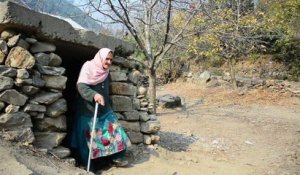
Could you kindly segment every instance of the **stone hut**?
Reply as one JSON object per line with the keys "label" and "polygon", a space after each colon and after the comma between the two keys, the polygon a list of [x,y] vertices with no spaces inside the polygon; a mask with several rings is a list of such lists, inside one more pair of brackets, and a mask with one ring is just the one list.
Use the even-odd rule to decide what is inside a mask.
{"label": "stone hut", "polygon": [[52,153],[61,158],[69,157],[70,153],[68,142],[74,114],[74,103],[76,96],[76,82],[81,66],[86,60],[91,59],[100,48],[107,47],[115,50],[115,56],[110,74],[112,80],[110,87],[112,106],[133,144],[153,144],[158,142],[160,136],[156,134],[160,128],[160,124],[157,118],[151,111],[144,89],[139,82],[139,73],[137,62],[126,57],[134,51],[134,46],[119,39],[88,31],[74,29],[69,23],[60,19],[33,11],[10,1],[0,2],[0,119],[0,136],[5,139],[36,146]]}

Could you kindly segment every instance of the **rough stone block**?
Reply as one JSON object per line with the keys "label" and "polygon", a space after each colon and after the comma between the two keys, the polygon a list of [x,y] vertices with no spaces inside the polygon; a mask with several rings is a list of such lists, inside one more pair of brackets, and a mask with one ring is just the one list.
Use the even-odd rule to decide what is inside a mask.
{"label": "rough stone block", "polygon": [[139,119],[139,112],[135,110],[134,111],[130,111],[126,112],[123,113],[125,117],[125,120],[132,121],[138,121]]}
{"label": "rough stone block", "polygon": [[66,135],[66,133],[52,132],[34,132],[35,138],[36,138],[34,144],[36,146],[40,148],[45,148],[50,150],[54,148],[55,147],[59,146],[65,137]]}
{"label": "rough stone block", "polygon": [[159,131],[160,127],[160,122],[158,121],[149,121],[145,122],[142,122],[141,125],[141,132],[146,133],[157,133]]}
{"label": "rough stone block", "polygon": [[131,131],[136,132],[140,132],[140,123],[138,122],[131,122],[123,121],[119,121],[124,129],[124,130],[128,132]]}
{"label": "rough stone block", "polygon": [[26,113],[22,112],[17,112],[15,113],[7,113],[0,115],[0,129],[11,130],[19,129],[22,128],[29,128],[33,126],[31,120],[30,115]]}
{"label": "rough stone block", "polygon": [[132,103],[132,99],[130,97],[122,96],[113,95],[112,97],[111,95],[112,107],[114,111],[131,111],[133,110]]}
{"label": "rough stone block", "polygon": [[7,90],[1,93],[0,96],[0,101],[6,102],[6,103],[15,105],[19,106],[23,106],[26,102],[28,98],[28,97],[24,95],[13,89],[9,90]]}
{"label": "rough stone block", "polygon": [[113,82],[111,83],[110,84],[110,90],[111,94],[116,95],[123,95],[136,96],[136,91],[137,91],[136,87],[130,84],[126,83],[117,82]]}
{"label": "rough stone block", "polygon": [[144,139],[143,134],[140,132],[127,132],[127,134],[131,142],[131,143],[135,144],[142,143]]}

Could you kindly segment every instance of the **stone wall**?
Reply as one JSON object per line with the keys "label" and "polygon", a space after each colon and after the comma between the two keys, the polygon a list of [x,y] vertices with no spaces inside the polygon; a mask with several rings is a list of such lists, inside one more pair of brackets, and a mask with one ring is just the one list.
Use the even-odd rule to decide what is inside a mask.
{"label": "stone wall", "polygon": [[[33,145],[37,147],[42,148],[61,158],[67,157],[70,153],[69,149],[62,147],[61,143],[67,134],[67,117],[73,116],[66,116],[68,100],[63,95],[68,79],[65,75],[66,69],[61,66],[63,58],[55,53],[57,46],[51,43],[39,41],[34,36],[28,37],[25,33],[21,33],[11,30],[5,30],[1,32],[0,45],[0,122],[1,136],[5,139]],[[116,56],[113,61],[110,74],[112,81],[110,85],[111,98],[114,110],[133,144],[153,144],[159,142],[159,136],[156,134],[160,128],[160,123],[155,115],[151,114],[152,108],[148,106],[149,103],[146,97],[147,89],[139,83],[141,73],[136,68],[137,66],[135,62],[121,57]]]}
{"label": "stone wall", "polygon": [[37,147],[52,149],[59,146],[66,135],[66,116],[64,115],[67,110],[67,104],[62,93],[66,86],[67,77],[64,74],[66,69],[60,66],[62,61],[60,56],[55,54],[56,46],[49,43],[42,42],[11,30],[5,30],[1,33],[0,44],[0,127],[3,133],[4,138],[28,144],[34,143]]}
{"label": "stone wall", "polygon": [[[268,79],[254,78],[236,77],[237,85],[237,86],[241,88],[256,89],[262,89],[262,88],[277,92],[290,94],[292,96],[300,97],[300,82],[295,82],[282,80]],[[205,72],[200,72],[186,76],[184,77],[185,81],[190,81],[198,84],[207,88],[212,87],[221,86],[225,86],[232,87],[231,80],[232,79],[228,76],[217,76],[213,75],[208,71],[203,71]]]}
{"label": "stone wall", "polygon": [[142,77],[140,71],[134,69],[137,67],[135,62],[121,57],[115,57],[113,63],[116,65],[111,68],[111,73],[110,73],[112,81],[110,85],[111,99],[112,99],[113,109],[116,112],[121,123],[128,135],[132,143],[137,144],[141,143],[148,144],[156,144],[159,140],[159,136],[156,134],[160,128],[160,123],[157,118],[156,114],[152,114],[153,108],[149,104],[148,98],[146,96],[147,90],[143,83],[141,83]]}

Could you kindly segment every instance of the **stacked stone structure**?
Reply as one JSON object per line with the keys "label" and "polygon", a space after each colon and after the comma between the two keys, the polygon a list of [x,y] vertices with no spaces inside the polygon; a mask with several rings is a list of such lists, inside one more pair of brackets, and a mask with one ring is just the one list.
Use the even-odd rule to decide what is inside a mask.
{"label": "stacked stone structure", "polygon": [[152,108],[149,104],[149,102],[146,95],[147,91],[145,87],[139,82],[141,74],[140,71],[136,70],[137,66],[135,62],[121,57],[115,57],[113,62],[117,66],[113,66],[110,73],[112,81],[110,87],[111,98],[113,106],[113,110],[117,113],[118,118],[128,135],[132,143],[137,144],[141,143],[150,144],[154,144],[158,142],[159,138],[156,134],[160,128],[160,123],[157,118],[156,115],[152,114]]}
{"label": "stacked stone structure", "polygon": [[67,104],[66,100],[63,96],[62,92],[66,87],[67,76],[64,76],[65,68],[61,67],[61,57],[55,54],[56,46],[50,43],[40,42],[34,38],[30,38],[20,33],[10,30],[5,30],[1,32],[0,45],[0,85],[0,127],[6,139],[12,140],[29,144],[33,143],[37,146],[43,148],[52,149],[59,146],[66,135],[66,118],[65,113],[67,110]]}
{"label": "stacked stone structure", "polygon": [[[40,148],[44,148],[51,151],[60,152],[58,156],[61,157],[68,156],[66,148],[61,147],[61,143],[67,134],[67,125],[65,112],[67,112],[67,99],[63,97],[63,92],[66,88],[66,83],[68,79],[64,74],[66,69],[61,67],[62,59],[59,55],[55,54],[56,46],[50,43],[38,41],[37,39],[28,37],[24,34],[11,30],[5,30],[1,32],[0,47],[0,127],[3,136],[7,139],[34,145]],[[112,107],[129,136],[132,143],[137,144],[141,143],[150,144],[157,143],[160,137],[155,134],[160,128],[160,124],[155,115],[151,113],[146,96],[147,90],[142,86],[138,86],[141,73],[136,69],[137,65],[133,60],[129,60],[125,58],[116,56],[110,74],[112,80],[110,87]],[[64,150],[66,151],[56,151],[57,149]],[[63,156],[61,152],[64,152]]]}
{"label": "stacked stone structure", "polygon": [[[132,46],[117,39],[88,32],[74,30],[69,24],[56,18],[34,12],[11,2],[0,3],[0,39],[0,136],[5,139],[35,146],[53,154],[60,158],[64,158],[70,156],[70,151],[63,142],[71,132],[68,126],[74,115],[73,103],[77,77],[82,64],[96,52],[101,47],[117,48],[121,45],[127,50],[132,50]],[[133,144],[156,144],[159,140],[157,133],[160,128],[160,124],[149,103],[146,94],[148,89],[140,84],[141,74],[135,61],[116,55],[111,68],[110,75],[112,80],[110,87],[112,107],[115,112]],[[62,28],[62,32],[57,28],[51,27],[57,24]],[[27,14],[26,21],[22,14]],[[70,33],[69,36],[62,33]]]}

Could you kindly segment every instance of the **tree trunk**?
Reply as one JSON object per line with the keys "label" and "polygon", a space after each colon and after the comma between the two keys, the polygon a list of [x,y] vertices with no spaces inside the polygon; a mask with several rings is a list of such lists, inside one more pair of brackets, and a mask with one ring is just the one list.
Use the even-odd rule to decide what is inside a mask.
{"label": "tree trunk", "polygon": [[155,114],[156,112],[156,71],[153,69],[151,69],[147,71],[147,73],[149,77],[149,83],[148,96],[150,100],[151,105],[153,105],[153,110]]}
{"label": "tree trunk", "polygon": [[237,84],[236,80],[235,71],[233,63],[234,60],[231,58],[229,58],[229,62],[227,63],[229,63],[230,71],[231,81],[234,89],[236,90],[237,88]]}

